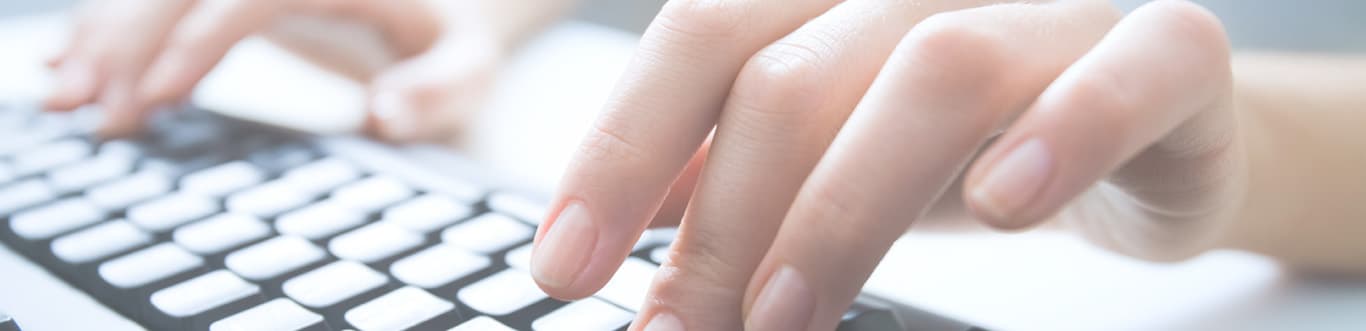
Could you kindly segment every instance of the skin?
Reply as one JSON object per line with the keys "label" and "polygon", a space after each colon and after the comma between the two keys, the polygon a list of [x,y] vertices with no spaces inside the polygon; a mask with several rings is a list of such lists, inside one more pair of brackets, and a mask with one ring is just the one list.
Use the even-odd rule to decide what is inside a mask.
{"label": "skin", "polygon": [[1301,57],[1233,59],[1220,21],[1201,7],[1184,1],[1154,1],[1125,16],[1105,1],[984,2],[978,1],[670,1],[643,36],[640,51],[570,165],[538,237],[531,271],[543,290],[559,299],[591,296],[609,280],[645,227],[680,224],[680,233],[632,328],[640,330],[831,330],[892,243],[923,215],[967,215],[991,227],[1012,232],[1051,223],[1119,253],[1154,261],[1180,261],[1214,248],[1244,249],[1274,256],[1307,271],[1366,275],[1361,259],[1366,212],[1360,202],[1366,177],[1363,138],[1363,58],[1308,59]]}
{"label": "skin", "polygon": [[[1366,59],[1361,56],[1231,55],[1219,20],[1197,6],[1183,1],[1156,1],[1124,16],[1105,1],[1042,1],[988,5],[989,1],[803,0],[671,0],[642,39],[641,49],[569,169],[533,252],[533,277],[555,298],[576,299],[593,294],[610,278],[646,226],[682,226],[669,263],[663,266],[633,327],[637,330],[831,330],[891,243],[913,224],[949,225],[968,217],[996,229],[1016,231],[1045,225],[1074,232],[1100,246],[1148,261],[1178,261],[1215,248],[1243,249],[1276,257],[1302,271],[1364,276],[1366,266],[1355,252],[1366,251],[1366,206],[1362,203],[1366,140],[1358,126],[1366,120]],[[78,19],[72,45],[52,61],[63,85],[47,102],[58,111],[96,102],[110,113],[106,135],[133,134],[149,110],[183,97],[234,42],[257,32],[308,58],[372,84],[372,134],[400,141],[450,133],[506,50],[567,7],[569,2],[277,1],[142,0],[140,7],[94,3]],[[282,28],[302,16],[357,23],[380,32],[388,62],[361,56],[356,47],[316,38],[316,30]]]}
{"label": "skin", "polygon": [[[523,2],[406,0],[390,1],[340,0],[264,0],[230,1],[137,0],[133,1],[90,1],[77,10],[70,44],[48,62],[57,74],[58,87],[45,101],[46,108],[60,112],[89,104],[98,104],[109,116],[98,132],[107,137],[135,135],[142,129],[146,115],[155,110],[181,101],[235,43],[257,33],[300,55],[357,80],[369,82],[370,115],[366,130],[380,138],[403,141],[449,137],[470,110],[477,108],[502,59],[525,38],[572,6],[571,0],[537,4]],[[360,35],[338,36],[330,29],[349,25],[376,32],[380,41]]]}

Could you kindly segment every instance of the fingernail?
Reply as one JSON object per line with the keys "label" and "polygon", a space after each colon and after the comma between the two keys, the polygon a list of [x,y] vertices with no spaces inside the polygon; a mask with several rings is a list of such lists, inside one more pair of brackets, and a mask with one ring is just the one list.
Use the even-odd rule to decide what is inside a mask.
{"label": "fingernail", "polygon": [[538,246],[534,249],[531,269],[533,275],[541,284],[554,288],[564,288],[572,284],[579,276],[589,262],[589,258],[596,245],[598,232],[586,209],[580,203],[574,202],[563,209],[556,220],[550,224],[550,228]]}
{"label": "fingernail", "polygon": [[1037,139],[1032,139],[1019,145],[992,168],[987,176],[973,189],[970,197],[979,209],[998,221],[1007,219],[1022,209],[1041,189],[1050,176],[1054,162],[1044,143]]}
{"label": "fingernail", "polygon": [[413,120],[410,113],[411,107],[401,94],[391,91],[383,91],[375,94],[372,100],[372,110],[384,136],[393,139],[404,137],[415,132],[417,124]]}
{"label": "fingernail", "polygon": [[644,331],[683,331],[685,330],[680,320],[672,314],[665,312],[661,312],[654,315],[645,326]]}
{"label": "fingernail", "polygon": [[746,330],[805,330],[815,309],[815,298],[799,272],[789,266],[783,266],[772,275],[755,300],[754,305],[749,316],[746,321]]}

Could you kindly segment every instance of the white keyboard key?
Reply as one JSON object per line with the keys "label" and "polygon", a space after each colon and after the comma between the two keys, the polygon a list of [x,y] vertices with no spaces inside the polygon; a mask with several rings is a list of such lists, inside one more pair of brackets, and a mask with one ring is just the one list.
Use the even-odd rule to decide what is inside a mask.
{"label": "white keyboard key", "polygon": [[256,285],[249,283],[228,271],[224,270],[217,270],[171,286],[153,293],[150,299],[153,306],[166,315],[179,318],[193,317],[215,308],[243,299],[260,294],[260,288]]}
{"label": "white keyboard key", "polygon": [[105,158],[110,158],[128,160],[135,160],[143,154],[142,148],[130,141],[126,140],[112,140],[102,143],[99,149],[98,157]]}
{"label": "white keyboard key", "polygon": [[516,331],[516,330],[503,324],[492,318],[487,316],[479,316],[463,323],[448,331]]}
{"label": "white keyboard key", "polygon": [[443,300],[421,289],[413,287],[404,287],[360,305],[346,312],[344,318],[348,323],[362,331],[400,331],[409,329],[448,312],[454,309],[454,304]]}
{"label": "white keyboard key", "polygon": [[48,170],[54,167],[81,160],[91,154],[93,147],[87,142],[75,139],[68,139],[53,142],[35,147],[15,155],[13,159],[13,167],[15,172],[21,176],[33,174]]}
{"label": "white keyboard key", "polygon": [[331,199],[344,206],[363,212],[371,212],[406,199],[415,193],[405,184],[389,177],[376,176],[343,186],[332,194]]}
{"label": "white keyboard key", "polygon": [[323,329],[324,320],[322,316],[312,312],[285,298],[278,298],[263,304],[246,310],[225,318],[210,325],[209,331],[293,331]]}
{"label": "white keyboard key", "polygon": [[278,218],[276,224],[277,231],[283,234],[296,235],[312,240],[319,240],[336,234],[359,225],[365,222],[365,216],[358,212],[341,206],[329,200],[325,200],[285,214]]}
{"label": "white keyboard key", "polygon": [[[20,151],[28,150],[41,143],[62,137],[70,133],[70,127],[57,120],[45,120],[34,123],[20,120],[15,122],[23,123],[23,129],[14,130],[7,128],[0,131],[0,156],[5,156]],[[9,123],[0,123],[1,124],[11,124]]]}
{"label": "white keyboard key", "polygon": [[149,234],[122,220],[115,220],[58,238],[52,242],[52,249],[55,256],[61,261],[71,264],[78,264],[90,262],[104,258],[144,244],[150,243],[153,237]]}
{"label": "white keyboard key", "polygon": [[0,163],[0,185],[7,183],[15,179],[15,174],[11,166],[7,163]]}
{"label": "white keyboard key", "polygon": [[327,308],[342,301],[379,287],[385,284],[387,280],[386,276],[362,264],[352,261],[338,261],[308,272],[285,282],[282,289],[286,295],[305,306],[315,308]]}
{"label": "white keyboard key", "polygon": [[173,238],[176,243],[195,253],[203,255],[217,254],[231,248],[242,245],[255,240],[267,237],[271,234],[271,229],[267,224],[251,216],[239,214],[220,214],[204,220],[177,229],[173,234]]}
{"label": "white keyboard key", "polygon": [[677,236],[678,231],[676,227],[667,227],[665,228],[652,228],[645,231],[633,246],[632,251],[639,250],[649,246],[671,243]]}
{"label": "white keyboard key", "polygon": [[548,296],[536,285],[528,272],[514,269],[506,269],[460,290],[457,294],[459,300],[469,306],[483,313],[497,316],[506,315],[544,299]]}
{"label": "white keyboard key", "polygon": [[660,246],[651,250],[649,254],[650,259],[659,264],[665,264],[669,262],[670,256],[670,246]]}
{"label": "white keyboard key", "polygon": [[425,191],[443,193],[472,203],[484,195],[484,189],[467,181],[450,176],[449,172],[436,171],[431,167],[413,162],[414,158],[446,164],[461,164],[462,160],[448,163],[450,155],[449,151],[438,148],[425,148],[420,145],[405,146],[400,150],[375,143],[362,138],[348,137],[327,137],[318,141],[323,149],[335,156],[352,162],[357,166],[381,174],[386,174],[406,183],[420,187]]}
{"label": "white keyboard key", "polygon": [[505,256],[505,261],[510,267],[528,271],[530,270],[530,263],[533,243],[529,243],[509,251]]}
{"label": "white keyboard key", "polygon": [[659,267],[642,259],[632,257],[627,259],[609,281],[595,296],[635,312],[639,311],[649,289],[655,273]]}
{"label": "white keyboard key", "polygon": [[306,204],[312,200],[312,196],[295,190],[282,182],[276,181],[251,188],[231,195],[226,201],[226,207],[229,211],[263,217],[274,217],[283,212],[297,208]]}
{"label": "white keyboard key", "polygon": [[171,243],[164,243],[116,258],[101,265],[98,270],[100,277],[113,286],[126,289],[140,287],[199,267],[204,264],[203,259]]}
{"label": "white keyboard key", "polygon": [[180,188],[182,192],[213,197],[222,196],[259,183],[264,179],[264,173],[253,165],[244,161],[234,161],[202,170],[187,175],[180,181]]}
{"label": "white keyboard key", "polygon": [[488,199],[488,205],[492,210],[512,216],[516,219],[525,222],[534,226],[539,226],[548,213],[548,206],[544,203],[535,201],[527,197],[509,193],[494,193]]}
{"label": "white keyboard key", "polygon": [[448,228],[441,233],[443,241],[480,253],[489,254],[530,239],[534,232],[532,228],[507,216],[496,213],[488,213],[466,221]]}
{"label": "white keyboard key", "polygon": [[107,210],[119,210],[164,194],[170,191],[172,187],[170,179],[162,173],[153,171],[143,171],[118,180],[89,189],[85,194],[87,198],[97,205]]}
{"label": "white keyboard key", "polygon": [[30,179],[5,186],[0,188],[0,215],[6,215],[22,209],[31,206],[54,199],[58,196],[57,192],[48,184],[42,180],[34,179]]}
{"label": "white keyboard key", "polygon": [[208,198],[196,195],[177,193],[140,204],[130,208],[127,212],[127,219],[134,224],[152,232],[165,232],[188,222],[206,217],[219,211],[219,204]]}
{"label": "white keyboard key", "polygon": [[468,217],[475,211],[468,205],[442,195],[428,194],[402,203],[386,210],[383,214],[383,219],[394,223],[410,230],[422,233],[428,233],[450,225],[459,220]]}
{"label": "white keyboard key", "polygon": [[83,198],[76,197],[64,199],[56,202],[19,213],[13,216],[11,222],[11,227],[16,235],[27,240],[44,240],[103,220],[105,216],[104,212]]}
{"label": "white keyboard key", "polygon": [[326,257],[326,252],[304,239],[291,236],[283,236],[274,238],[234,252],[228,255],[224,261],[227,268],[248,279],[255,281],[262,281],[277,277],[322,260]]}
{"label": "white keyboard key", "polygon": [[619,329],[629,323],[634,315],[631,313],[594,298],[589,298],[573,302],[533,321],[532,329],[536,331],[591,331],[595,330],[608,331]]}
{"label": "white keyboard key", "polygon": [[364,263],[373,263],[418,246],[423,243],[424,239],[421,235],[407,231],[394,225],[383,222],[368,225],[338,236],[329,242],[329,248],[332,253],[341,259],[357,261]]}
{"label": "white keyboard key", "polygon": [[395,262],[391,267],[391,274],[404,283],[430,289],[444,286],[461,278],[488,267],[491,263],[488,257],[477,255],[448,244],[439,244]]}
{"label": "white keyboard key", "polygon": [[132,169],[135,160],[102,155],[97,157],[61,167],[49,172],[48,180],[57,191],[68,192],[78,191],[100,183],[112,180],[129,173]]}
{"label": "white keyboard key", "polygon": [[305,194],[322,194],[360,177],[361,173],[359,169],[344,160],[333,158],[327,158],[303,165],[287,172],[282,180],[293,188]]}

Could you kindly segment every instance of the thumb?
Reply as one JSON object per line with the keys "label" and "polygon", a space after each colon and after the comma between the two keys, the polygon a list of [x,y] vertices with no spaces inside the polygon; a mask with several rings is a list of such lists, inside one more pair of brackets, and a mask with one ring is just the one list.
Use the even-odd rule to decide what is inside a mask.
{"label": "thumb", "polygon": [[452,40],[439,42],[426,52],[399,63],[379,73],[372,81],[366,130],[379,138],[394,141],[438,140],[453,137],[472,113],[481,107],[490,89],[502,57],[500,50],[491,43]]}

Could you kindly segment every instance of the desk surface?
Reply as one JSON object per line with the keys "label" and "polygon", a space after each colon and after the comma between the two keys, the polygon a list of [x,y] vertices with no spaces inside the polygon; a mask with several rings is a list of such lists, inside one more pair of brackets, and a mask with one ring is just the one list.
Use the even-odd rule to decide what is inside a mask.
{"label": "desk surface", "polygon": [[[1198,329],[1277,330],[1364,330],[1366,321],[1366,282],[1304,279],[1282,271],[1273,261],[1246,253],[1219,251],[1179,264],[1154,264],[1136,261],[1099,250],[1068,235],[1045,232],[1017,234],[937,234],[912,232],[897,243],[869,282],[868,290],[927,309],[1000,330],[1177,330]],[[549,193],[577,142],[628,59],[635,41],[632,35],[582,24],[568,24],[557,27],[528,46],[506,69],[488,109],[478,115],[459,148],[479,162],[511,174],[508,186]],[[196,100],[240,115],[284,122],[310,117],[316,130],[343,130],[359,118],[360,87],[294,61],[264,42],[252,41],[231,53],[228,63],[196,92]],[[10,45],[0,56],[0,96],[41,96],[49,79],[40,64],[42,55],[61,44],[63,25],[56,15],[0,20],[0,44]],[[272,88],[260,85],[263,75],[289,83],[287,101],[271,94]],[[293,109],[293,115],[262,115],[275,108]],[[283,103],[261,103],[273,99]]]}

